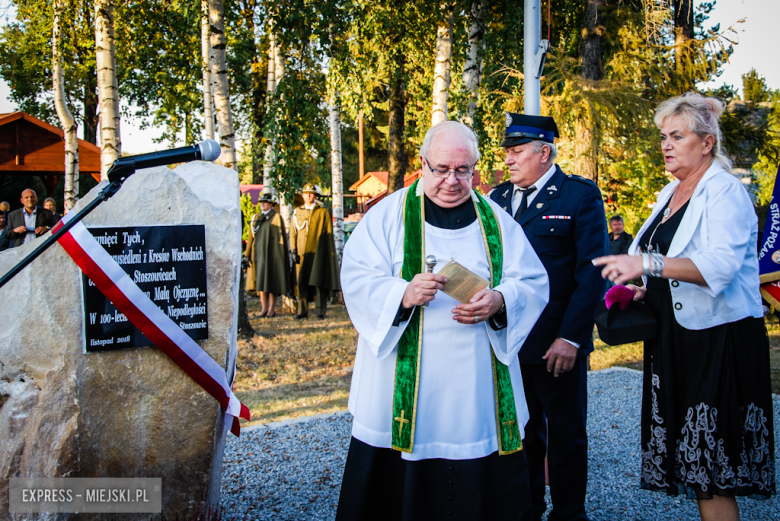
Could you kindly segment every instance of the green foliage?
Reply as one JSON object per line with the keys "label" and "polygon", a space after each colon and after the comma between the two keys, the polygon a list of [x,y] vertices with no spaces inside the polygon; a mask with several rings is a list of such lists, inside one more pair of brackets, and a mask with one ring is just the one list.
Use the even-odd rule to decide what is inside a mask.
{"label": "green foliage", "polygon": [[138,107],[137,116],[153,116],[151,126],[165,129],[157,142],[192,144],[200,140],[202,125],[202,94],[198,88],[202,79],[202,70],[200,64],[200,0],[130,0],[117,3],[116,30],[117,52],[117,63],[120,70],[120,94],[123,99]]}
{"label": "green foliage", "polygon": [[769,128],[770,124],[769,120],[762,118],[760,113],[752,107],[738,107],[733,110],[725,112],[721,119],[721,125],[723,137],[723,147],[731,158],[735,166],[749,168],[756,160],[759,153],[772,158],[777,158],[780,154],[780,150],[775,143],[777,137],[771,133]]}
{"label": "green foliage", "polygon": [[266,110],[267,66],[268,38],[260,30],[267,15],[265,2],[259,0],[225,0],[225,14],[227,45],[227,63],[229,74],[229,82],[234,129],[238,139],[251,144],[241,154],[252,168],[252,174],[256,176],[258,163],[262,163],[263,151],[262,132]]}
{"label": "green foliage", "polygon": [[[52,87],[52,50],[51,45],[53,6],[51,0],[12,0],[12,4],[16,10],[16,21],[5,26],[0,33],[0,75],[10,86],[10,100],[17,104],[19,109],[54,125],[59,126],[53,102]],[[87,0],[68,0],[65,11],[61,14],[62,44],[64,59],[64,84],[70,110],[82,129],[86,127],[84,118],[93,117],[96,105],[96,84],[94,46],[95,39],[93,15],[94,3]],[[86,141],[95,142],[95,135],[84,135]],[[82,104],[75,104],[76,99]]]}
{"label": "green foliage", "polygon": [[780,91],[775,91],[769,95],[772,106],[768,116],[767,131],[769,138],[770,146],[768,150],[760,150],[758,153],[758,159],[757,163],[753,165],[753,170],[756,174],[756,181],[759,187],[757,193],[756,203],[761,206],[765,206],[769,204],[780,165],[780,154],[777,152],[780,147]]}
{"label": "green foliage", "polygon": [[322,130],[328,128],[327,114],[322,104],[325,94],[325,78],[321,72],[316,72],[310,61],[311,56],[297,56],[289,61],[288,69],[282,81],[278,86],[271,101],[265,125],[265,136],[275,144],[275,155],[271,175],[275,189],[283,195],[287,203],[292,203],[294,194],[308,181],[317,181],[327,186],[330,180],[329,159],[330,142],[328,133]]}
{"label": "green foliage", "polygon": [[251,142],[244,141],[242,146],[238,151],[239,159],[237,167],[240,184],[253,184],[253,154]]}
{"label": "green foliage", "polygon": [[[521,69],[523,61],[523,0],[502,0],[495,2],[485,2],[484,66],[482,80],[478,92],[477,109],[475,114],[473,127],[479,138],[481,159],[478,168],[486,174],[503,166],[502,150],[498,148],[504,132],[504,111],[522,112],[523,83],[521,74],[506,75],[506,71]],[[465,98],[455,98],[456,118],[460,119],[467,111]],[[458,45],[467,46],[467,29]],[[558,22],[560,13],[556,11],[553,16]],[[464,18],[463,23],[467,24],[468,20]],[[557,6],[553,6],[554,12]]]}
{"label": "green foliage", "polygon": [[[603,44],[602,67],[604,79],[597,81],[583,79],[579,73],[582,10],[575,14],[569,4],[554,13],[553,26],[567,24],[567,29],[553,36],[552,51],[548,58],[542,81],[542,113],[554,116],[561,132],[558,162],[564,170],[572,170],[583,143],[582,127],[590,133],[590,153],[597,160],[598,182],[603,194],[606,214],[622,213],[628,231],[635,232],[649,215],[658,192],[670,179],[665,173],[659,145],[658,132],[653,121],[654,109],[659,102],[695,88],[696,83],[713,78],[731,51],[729,40],[730,28],[722,32],[719,26],[705,29],[704,25],[714,3],[700,4],[695,19],[697,36],[692,40],[675,44],[671,4],[637,0],[602,4],[599,10]],[[498,72],[508,81],[523,81],[519,68],[507,66]],[[506,107],[522,108],[522,92],[508,97]],[[733,97],[733,92],[724,87],[716,93],[722,96]]]}
{"label": "green foliage", "polygon": [[[51,22],[50,17],[43,18],[39,10],[29,10],[22,10],[16,14],[20,22],[9,24],[3,28],[0,45],[0,74],[8,83],[11,90],[11,100],[18,104],[19,109],[56,125],[56,117],[51,94]],[[49,7],[38,1],[36,7],[44,12]]]}
{"label": "green foliage", "polygon": [[770,91],[767,86],[764,78],[760,76],[754,68],[753,68],[747,73],[742,75],[743,89],[743,98],[745,101],[758,102],[764,102],[769,100],[770,95]]}
{"label": "green foliage", "polygon": [[[409,173],[417,167],[417,150],[430,123],[436,29],[449,10],[440,0],[326,0],[225,0],[225,13],[230,94],[236,132],[242,144],[239,169],[242,182],[256,181],[267,144],[275,143],[272,177],[275,187],[289,201],[306,181],[330,186],[328,104],[338,91],[341,114],[345,188],[357,179],[357,117],[364,114],[367,170],[387,170],[388,111],[391,79],[401,73],[406,104],[404,140]],[[579,74],[583,16],[586,2],[551,2],[552,51],[544,68],[542,114],[554,115],[561,131],[559,163],[570,171],[584,137],[577,130],[586,127],[593,138],[587,143],[598,164],[599,180],[608,213],[622,213],[631,232],[647,217],[656,192],[667,182],[652,116],[657,103],[715,78],[731,51],[731,28],[705,26],[715,2],[697,3],[695,39],[677,43],[670,1],[624,0],[602,3],[598,30],[603,32],[603,81],[585,81]],[[139,115],[153,117],[152,125],[165,128],[163,141],[193,143],[199,139],[202,119],[199,0],[130,0],[117,4],[117,55],[121,98],[139,107]],[[503,113],[523,111],[523,0],[484,1],[483,71],[473,126],[480,139],[481,160],[478,168],[486,174],[502,167]],[[11,84],[11,97],[23,110],[56,124],[51,95],[51,0],[13,0],[18,20],[0,31],[0,75]],[[93,4],[87,0],[70,0],[64,22],[66,95],[81,104],[71,107],[77,118],[88,118],[95,94]],[[723,118],[724,142],[739,164],[757,162],[762,199],[771,188],[780,152],[777,93],[767,117],[756,121],[752,105],[746,113],[733,112]],[[463,119],[470,101],[462,82],[472,0],[455,0],[449,119]],[[266,96],[267,52],[271,27],[286,57],[286,75],[273,96]],[[772,94],[755,70],[743,76],[743,98],[751,102],[767,101]],[[737,96],[734,88],[727,85],[708,92],[728,103]],[[242,197],[247,222],[257,210]],[[396,70],[397,56],[403,55],[403,70]],[[548,23],[543,15],[544,37]]]}
{"label": "green foliage", "polygon": [[248,240],[252,217],[256,214],[261,212],[260,204],[254,205],[250,195],[245,194],[240,197],[240,204],[243,217],[243,228],[242,238],[244,241]]}
{"label": "green foliage", "polygon": [[736,88],[727,84],[721,86],[714,89],[709,89],[703,93],[711,97],[715,97],[719,99],[726,105],[727,105],[734,99],[738,97],[738,93]]}

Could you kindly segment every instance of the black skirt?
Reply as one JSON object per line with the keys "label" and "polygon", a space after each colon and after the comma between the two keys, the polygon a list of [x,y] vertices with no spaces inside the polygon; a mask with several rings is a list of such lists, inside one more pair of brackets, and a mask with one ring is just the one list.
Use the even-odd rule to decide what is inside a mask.
{"label": "black skirt", "polygon": [[375,448],[352,437],[344,472],[336,521],[369,521],[491,520],[495,519],[524,520],[532,506],[525,450],[503,456],[494,453],[482,458],[467,460],[430,459],[418,461],[403,460],[400,452],[385,448]]}
{"label": "black skirt", "polygon": [[674,496],[683,494],[692,499],[707,499],[713,496],[747,496],[757,499],[768,499],[775,491],[774,438],[768,340],[763,319],[752,317],[702,330],[687,330],[676,322],[668,281],[664,289],[648,289],[645,302],[654,311],[659,323],[656,339],[645,342],[642,414],[642,457],[641,488],[662,491]]}

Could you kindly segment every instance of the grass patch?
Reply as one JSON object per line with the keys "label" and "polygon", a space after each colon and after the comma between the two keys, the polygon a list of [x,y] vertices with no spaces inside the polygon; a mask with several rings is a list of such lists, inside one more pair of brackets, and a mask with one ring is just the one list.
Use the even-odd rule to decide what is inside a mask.
{"label": "grass patch", "polygon": [[[251,409],[252,421],[248,425],[334,412],[346,409],[358,336],[343,304],[329,306],[326,319],[320,321],[310,308],[310,319],[294,320],[292,314],[278,310],[275,318],[258,318],[259,300],[253,297],[247,303],[251,324],[257,333],[251,340],[240,340],[236,379],[234,389],[238,398]],[[590,368],[595,371],[617,366],[642,370],[643,343],[609,346],[600,341],[595,333],[595,350],[590,357]],[[773,392],[780,394],[780,321],[773,316],[766,320],[770,343],[770,361]]]}
{"label": "grass patch", "polygon": [[613,346],[609,346],[601,341],[596,332],[594,343],[594,351],[590,356],[590,370],[599,370],[617,366],[640,370],[643,370],[643,342]]}
{"label": "grass patch", "polygon": [[258,298],[249,297],[247,303],[250,321],[257,334],[249,340],[239,340],[236,381],[234,387],[235,395],[251,410],[252,422],[241,422],[249,425],[337,411],[346,409],[357,342],[357,334],[350,321],[344,304],[329,306],[326,318],[320,321],[310,308],[309,318],[295,321],[292,314],[282,312],[277,305],[277,316],[272,318],[257,317],[260,309]]}

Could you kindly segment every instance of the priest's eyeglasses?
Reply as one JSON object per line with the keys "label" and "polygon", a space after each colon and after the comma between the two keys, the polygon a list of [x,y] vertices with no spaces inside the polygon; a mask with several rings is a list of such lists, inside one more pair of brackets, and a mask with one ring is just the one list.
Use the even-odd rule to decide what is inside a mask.
{"label": "priest's eyeglasses", "polygon": [[435,168],[431,167],[430,161],[426,158],[426,162],[429,168],[434,176],[440,178],[448,178],[452,172],[458,180],[463,180],[470,179],[474,174],[474,170],[466,167],[461,167],[453,170],[444,168]]}

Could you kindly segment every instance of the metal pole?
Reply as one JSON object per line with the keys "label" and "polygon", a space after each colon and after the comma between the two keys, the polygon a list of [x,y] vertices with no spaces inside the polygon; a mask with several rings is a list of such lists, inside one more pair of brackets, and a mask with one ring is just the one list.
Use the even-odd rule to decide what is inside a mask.
{"label": "metal pole", "polygon": [[525,0],[524,5],[524,113],[527,115],[540,115],[540,80],[537,76],[538,70],[538,66],[535,62],[535,57],[539,46],[540,40],[541,8],[539,0]]}

